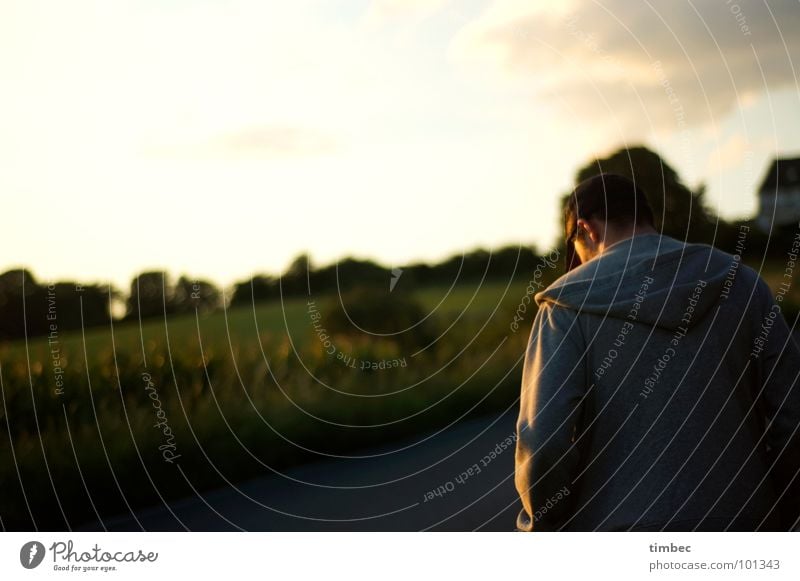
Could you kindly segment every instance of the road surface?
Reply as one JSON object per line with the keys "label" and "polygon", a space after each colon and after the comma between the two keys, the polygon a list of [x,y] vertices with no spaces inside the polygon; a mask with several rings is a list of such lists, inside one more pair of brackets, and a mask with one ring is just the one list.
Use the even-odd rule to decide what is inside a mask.
{"label": "road surface", "polygon": [[263,476],[236,485],[140,512],[88,525],[84,530],[130,530],[167,531],[179,530],[210,531],[246,530],[251,531],[468,531],[472,530],[511,531],[520,506],[513,484],[514,452],[513,438],[516,409],[503,414],[464,421],[436,435],[428,434],[357,453],[368,458],[326,460],[289,469],[282,475]]}

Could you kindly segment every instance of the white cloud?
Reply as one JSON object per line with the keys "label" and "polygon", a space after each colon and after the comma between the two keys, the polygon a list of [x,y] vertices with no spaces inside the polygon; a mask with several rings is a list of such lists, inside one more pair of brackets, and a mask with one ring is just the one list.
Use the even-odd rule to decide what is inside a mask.
{"label": "white cloud", "polygon": [[771,2],[762,6],[708,0],[631,2],[627,0],[575,1],[550,9],[550,4],[512,0],[494,0],[478,20],[465,27],[453,43],[452,54],[460,62],[487,62],[516,80],[527,81],[537,96],[558,104],[564,112],[594,120],[610,116],[631,133],[645,135],[652,129],[674,129],[711,123],[762,92],[796,84],[795,67],[800,67],[800,8],[796,1]]}

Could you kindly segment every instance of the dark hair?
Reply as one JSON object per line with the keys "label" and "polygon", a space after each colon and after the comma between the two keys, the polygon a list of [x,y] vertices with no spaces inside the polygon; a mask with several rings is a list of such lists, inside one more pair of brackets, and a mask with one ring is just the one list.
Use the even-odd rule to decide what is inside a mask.
{"label": "dark hair", "polygon": [[643,191],[630,179],[622,175],[607,173],[602,173],[581,182],[570,195],[565,206],[566,266],[568,271],[577,266],[577,258],[575,254],[573,241],[577,232],[577,219],[600,218],[613,225],[624,225],[629,224],[654,226],[653,212]]}

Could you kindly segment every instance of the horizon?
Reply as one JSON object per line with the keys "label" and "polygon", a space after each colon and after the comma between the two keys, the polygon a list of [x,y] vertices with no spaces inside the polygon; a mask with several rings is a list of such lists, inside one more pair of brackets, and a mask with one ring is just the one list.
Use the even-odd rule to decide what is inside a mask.
{"label": "horizon", "polygon": [[[137,275],[147,272],[164,272],[174,284],[182,276],[192,281],[201,281],[210,282],[222,290],[228,291],[233,289],[235,285],[248,282],[256,276],[268,276],[277,280],[283,277],[293,260],[308,255],[311,268],[311,272],[332,267],[345,260],[370,263],[387,270],[387,274],[397,267],[402,269],[420,265],[436,266],[458,256],[466,256],[472,253],[482,251],[491,254],[509,248],[517,248],[521,251],[530,250],[537,256],[544,256],[553,249],[540,247],[532,244],[527,245],[503,245],[492,248],[478,246],[467,249],[460,252],[450,253],[433,260],[411,260],[399,265],[389,265],[384,262],[360,255],[349,255],[340,257],[334,261],[322,262],[315,261],[314,257],[302,251],[291,260],[279,271],[254,271],[239,279],[224,283],[214,279],[202,277],[195,277],[188,273],[161,269],[157,267],[149,268],[133,273],[127,283],[121,286],[112,286],[112,288],[126,292]],[[62,283],[77,283],[83,285],[98,285],[102,287],[107,287],[110,281],[98,280],[83,280],[75,278],[55,279],[46,279],[40,276],[30,267],[18,265],[14,265],[9,268],[4,268],[0,274],[16,271],[24,270],[33,277],[40,286]]]}

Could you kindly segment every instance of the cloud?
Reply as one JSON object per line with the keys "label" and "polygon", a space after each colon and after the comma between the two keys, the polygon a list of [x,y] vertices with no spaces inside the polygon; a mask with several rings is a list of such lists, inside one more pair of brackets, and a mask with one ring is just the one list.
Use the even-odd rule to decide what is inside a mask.
{"label": "cloud", "polygon": [[745,160],[746,155],[752,154],[752,145],[739,133],[732,135],[717,148],[713,149],[707,161],[706,170],[706,175],[713,175],[740,166]]}
{"label": "cloud", "polygon": [[158,157],[233,159],[269,159],[317,156],[332,153],[340,146],[333,136],[321,131],[291,126],[271,125],[264,125],[223,132],[211,137],[188,139],[177,142],[154,144],[146,148],[148,154]]}
{"label": "cloud", "polygon": [[612,121],[629,130],[678,129],[707,124],[720,118],[759,93],[795,85],[800,68],[800,9],[796,1],[785,0],[761,5],[708,0],[650,0],[642,3],[619,0],[566,2],[553,11],[549,3],[539,1],[495,0],[477,20],[464,27],[454,41],[450,51],[458,62],[481,63],[511,76],[515,80],[529,83],[534,96],[554,103],[566,114],[596,120]]}

